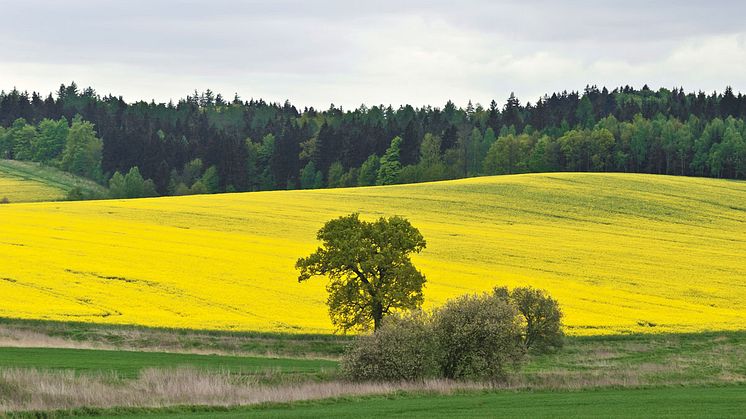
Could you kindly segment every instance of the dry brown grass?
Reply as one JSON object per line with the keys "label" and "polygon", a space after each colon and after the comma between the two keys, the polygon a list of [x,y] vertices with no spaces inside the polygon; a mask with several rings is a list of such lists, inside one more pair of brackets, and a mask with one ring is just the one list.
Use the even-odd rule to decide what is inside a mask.
{"label": "dry brown grass", "polygon": [[[136,379],[122,379],[114,374],[77,374],[71,371],[47,371],[31,369],[9,369],[0,371],[0,412],[17,411],[69,409],[83,407],[161,407],[177,405],[216,405],[221,406],[248,405],[269,402],[286,402],[352,396],[389,394],[397,392],[427,392],[446,394],[459,391],[492,389],[515,390],[579,390],[593,388],[614,387],[618,388],[660,385],[654,378],[663,374],[674,378],[686,368],[676,363],[666,365],[647,363],[634,368],[613,368],[574,371],[558,368],[530,373],[518,373],[510,376],[506,382],[493,383],[464,382],[445,380],[430,380],[418,382],[380,383],[354,383],[342,381],[306,382],[271,386],[263,383],[258,376],[238,376],[225,372],[213,372],[188,368],[176,369],[144,369]],[[669,378],[664,385],[681,385],[746,382],[746,376],[732,373],[725,373],[693,380],[682,375],[680,379]]]}
{"label": "dry brown grass", "polygon": [[4,325],[0,325],[0,346],[5,347],[22,347],[45,348],[61,348],[84,349],[117,349],[112,345],[108,345],[98,342],[79,342],[52,336],[31,330],[27,330],[11,327]]}
{"label": "dry brown grass", "polygon": [[113,376],[77,375],[71,372],[44,371],[25,369],[11,369],[0,372],[0,412],[66,409],[81,407],[159,407],[177,405],[247,405],[268,402],[287,402],[348,396],[388,394],[401,391],[414,392],[431,392],[445,394],[457,391],[485,389],[487,384],[434,380],[412,383],[352,383],[339,381],[295,384],[282,386],[263,386],[253,381],[239,380],[229,374],[185,369],[166,370],[152,369],[144,370],[138,379],[123,381]]}

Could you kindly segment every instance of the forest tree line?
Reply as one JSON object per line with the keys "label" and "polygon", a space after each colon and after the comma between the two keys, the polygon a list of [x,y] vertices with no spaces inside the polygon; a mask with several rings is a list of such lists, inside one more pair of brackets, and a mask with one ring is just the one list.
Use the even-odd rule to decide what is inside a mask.
{"label": "forest tree line", "polygon": [[563,171],[629,172],[746,179],[746,97],[727,88],[723,93],[686,93],[681,89],[619,88],[612,90],[589,87],[581,92],[564,92],[544,96],[535,103],[521,104],[513,94],[502,107],[493,100],[487,108],[470,102],[464,109],[449,101],[444,107],[376,106],[346,110],[333,105],[322,111],[311,108],[300,110],[288,102],[281,104],[255,100],[243,101],[237,96],[230,100],[212,92],[195,93],[175,103],[126,102],[120,97],[100,96],[91,88],[81,90],[73,83],[47,96],[15,90],[0,93],[0,158],[40,161],[109,185],[114,197],[351,186],[416,182],[498,174]]}

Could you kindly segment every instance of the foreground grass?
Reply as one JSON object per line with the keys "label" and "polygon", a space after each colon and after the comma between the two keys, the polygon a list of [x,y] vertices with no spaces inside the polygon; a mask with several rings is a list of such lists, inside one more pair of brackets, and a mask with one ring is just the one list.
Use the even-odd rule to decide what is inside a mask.
{"label": "foreground grass", "polygon": [[105,196],[107,189],[90,180],[79,177],[52,167],[36,163],[11,160],[0,160],[0,200],[6,198],[11,203],[22,202],[52,201],[65,199],[69,191],[78,187],[86,196]]}
{"label": "foreground grass", "polygon": [[[66,352],[58,349],[39,349],[39,356],[23,358],[26,349],[18,350],[17,357],[0,357],[0,367],[61,368],[90,371],[101,369],[119,369],[119,359],[130,369],[125,375],[132,376],[137,368],[188,365],[207,366],[214,365],[230,370],[253,359],[264,361],[273,358],[297,358],[308,361],[307,366],[317,366],[327,372],[336,367],[335,363],[353,336],[180,330],[125,326],[26,320],[0,319],[0,346],[68,348]],[[689,383],[725,383],[746,381],[746,331],[736,332],[724,331],[700,333],[648,334],[567,337],[565,347],[556,353],[530,357],[517,376],[526,384],[545,384],[550,378],[567,380],[567,386],[574,382],[581,387],[583,382],[597,383],[607,378],[611,384],[637,383],[647,385]],[[75,359],[80,349],[109,349],[109,351],[84,351],[86,363],[80,364]],[[199,357],[194,354],[230,355]],[[14,350],[0,348],[0,355]],[[172,352],[167,354],[150,354],[146,352]],[[110,350],[124,350],[121,356]]]}
{"label": "foreground grass", "polygon": [[164,369],[187,368],[209,371],[217,371],[237,375],[269,375],[276,378],[289,377],[299,380],[315,380],[322,379],[337,368],[337,362],[323,360],[280,358],[226,356],[148,352],[47,348],[6,348],[0,348],[0,369],[17,368],[30,368],[44,370],[65,370],[89,374],[110,374],[123,379],[137,378],[142,370],[155,368]]}
{"label": "foreground grass", "polygon": [[508,392],[480,391],[451,394],[396,394],[385,396],[348,398],[231,408],[181,407],[162,409],[148,409],[76,410],[52,413],[47,417],[68,416],[111,418],[121,417],[132,418],[237,418],[290,418],[353,417],[358,418],[407,417],[444,418],[457,417],[520,417],[543,418],[570,417],[612,417],[616,418],[657,417],[683,418],[694,417],[742,417],[746,407],[746,387],[738,386],[710,387],[626,389],[609,389],[572,392]]}
{"label": "foreground grass", "polygon": [[[70,369],[79,372],[115,372],[127,377],[134,377],[139,369],[180,367],[187,365],[216,370],[234,371],[278,368],[278,372],[289,372],[315,379],[333,379],[337,360],[352,337],[348,336],[178,330],[140,327],[6,319],[0,319],[0,346],[35,347],[40,349],[0,348],[0,368]],[[723,384],[746,381],[746,331],[736,332],[725,331],[701,333],[614,335],[604,336],[567,337],[565,347],[556,353],[530,356],[524,366],[514,375],[515,385],[564,388],[611,385]],[[80,351],[75,349],[108,349]]]}
{"label": "foreground grass", "polygon": [[524,377],[525,382],[541,386],[551,379],[566,380],[565,388],[582,387],[585,381],[602,387],[605,380],[608,385],[626,386],[631,385],[682,385],[746,383],[746,331],[736,332],[714,332],[690,334],[649,334],[583,337],[567,337],[565,347],[556,353],[530,357],[529,361],[518,375]]}
{"label": "foreground grass", "polygon": [[[0,337],[31,338],[43,343],[44,331],[55,334],[51,343],[72,343],[76,345],[97,345],[108,332],[117,338],[109,339],[124,347],[137,343],[142,351],[62,348],[34,348],[8,347],[0,348],[0,411],[38,410],[125,406],[142,407],[159,407],[194,404],[215,406],[248,405],[269,402],[290,402],[336,397],[354,397],[377,394],[390,396],[405,392],[433,391],[439,393],[490,388],[508,391],[588,391],[594,389],[664,387],[726,387],[746,384],[746,332],[719,332],[692,334],[659,334],[582,337],[569,337],[564,348],[556,353],[530,356],[523,368],[495,387],[477,383],[441,382],[416,383],[356,384],[341,381],[336,359],[298,359],[241,355],[211,355],[188,353],[194,345],[201,346],[215,340],[241,348],[243,340],[263,339],[265,347],[304,344],[295,335],[243,334],[230,332],[172,331],[159,329],[112,327],[80,324],[63,326],[50,322],[6,321],[0,324]],[[185,353],[152,352],[163,348],[146,345],[161,336],[181,336],[189,345],[179,350],[176,339],[168,350]],[[308,335],[307,339],[324,342],[325,337]],[[336,339],[329,337],[328,345],[340,344]],[[92,333],[77,333],[90,327],[94,328]]]}

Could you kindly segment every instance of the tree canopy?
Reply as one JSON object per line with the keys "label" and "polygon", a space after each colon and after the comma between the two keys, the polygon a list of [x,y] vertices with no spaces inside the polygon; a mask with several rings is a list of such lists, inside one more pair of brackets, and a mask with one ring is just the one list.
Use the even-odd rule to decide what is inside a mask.
{"label": "tree canopy", "polygon": [[427,245],[421,233],[404,218],[397,216],[386,218],[382,217],[372,222],[361,220],[356,212],[327,222],[317,233],[317,238],[323,245],[310,255],[297,261],[296,267],[300,272],[298,279],[300,283],[316,276],[327,276],[330,281],[327,288],[329,294],[327,302],[332,323],[340,330],[366,330],[373,326],[374,330],[379,329],[384,316],[394,310],[418,308],[422,303],[425,276],[415,268],[410,258],[411,253],[419,253]]}
{"label": "tree canopy", "polygon": [[[469,103],[464,109],[449,101],[444,106],[361,106],[355,110],[332,106],[325,110],[295,107],[289,102],[271,104],[260,99],[227,101],[210,92],[196,92],[175,103],[126,102],[120,97],[99,95],[91,88],[81,89],[74,82],[47,96],[15,90],[0,93],[0,157],[44,162],[105,182],[116,172],[125,173],[137,166],[144,179],[152,179],[159,195],[209,192],[357,186],[450,179],[482,175],[561,171],[612,171],[746,179],[746,96],[727,87],[723,92],[686,92],[681,88],[653,90],[644,85],[640,90],[629,86],[611,89],[588,86],[581,92],[565,91],[546,95],[533,102],[522,102],[513,94],[502,106],[494,101],[485,106]],[[194,160],[201,160],[204,171],[215,168],[208,178],[184,182],[180,175]]]}

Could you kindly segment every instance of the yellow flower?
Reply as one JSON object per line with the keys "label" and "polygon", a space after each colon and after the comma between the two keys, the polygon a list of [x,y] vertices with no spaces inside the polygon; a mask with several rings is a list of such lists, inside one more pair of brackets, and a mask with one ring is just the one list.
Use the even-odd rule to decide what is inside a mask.
{"label": "yellow flower", "polygon": [[746,182],[648,175],[559,173],[490,177],[413,185],[305,191],[286,191],[109,201],[63,202],[0,205],[0,316],[191,328],[297,332],[330,332],[323,278],[298,285],[294,262],[316,249],[315,233],[328,219],[358,211],[365,218],[395,215],[406,216],[424,235],[429,245],[413,262],[427,277],[425,307],[433,307],[458,294],[486,291],[497,285],[530,285],[548,290],[562,304],[568,333],[577,335],[634,332],[677,332],[744,328],[746,320]]}

